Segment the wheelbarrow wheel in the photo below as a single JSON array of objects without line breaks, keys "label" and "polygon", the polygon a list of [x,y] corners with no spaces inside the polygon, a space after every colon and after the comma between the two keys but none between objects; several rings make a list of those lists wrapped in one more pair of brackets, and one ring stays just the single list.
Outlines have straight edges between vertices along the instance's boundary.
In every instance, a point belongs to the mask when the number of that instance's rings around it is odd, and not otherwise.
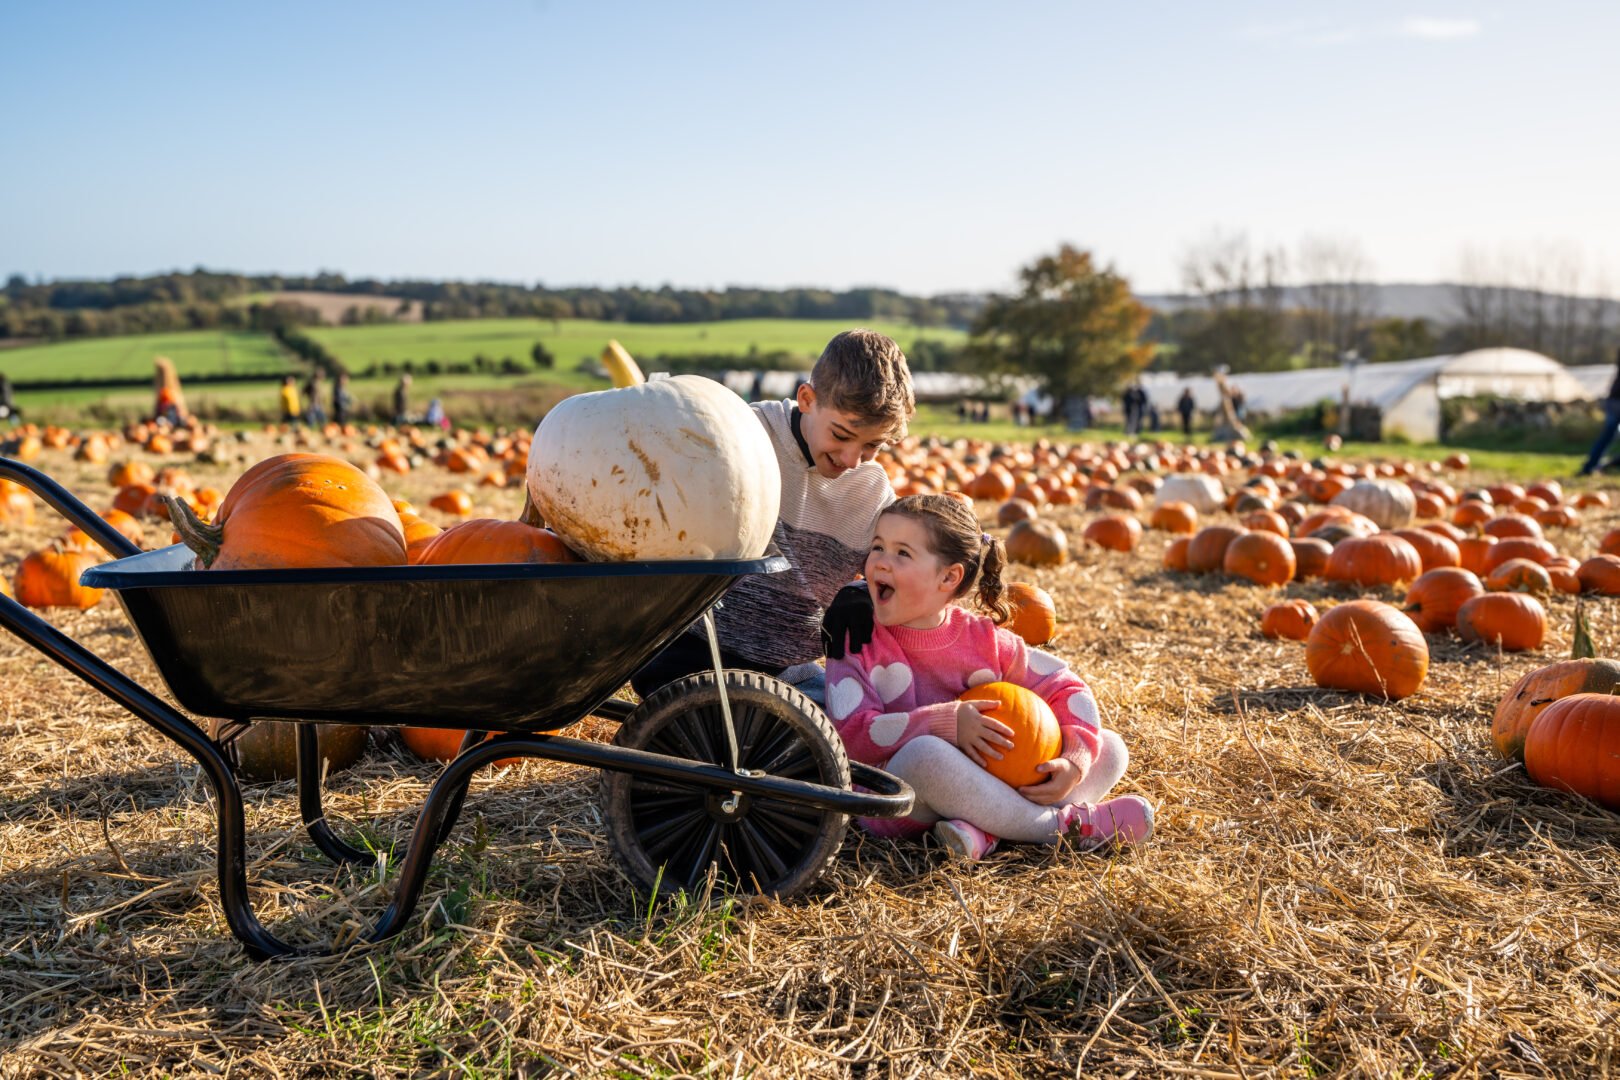
[{"label": "wheelbarrow wheel", "polygon": [[[612,848],[635,886],[649,893],[693,892],[704,884],[713,865],[720,887],[786,898],[815,882],[838,851],[848,826],[848,816],[770,797],[742,795],[731,806],[729,793],[610,770],[602,778],[605,823]],[[821,710],[791,685],[755,672],[728,670],[723,673],[738,742],[739,766],[772,775],[849,789],[849,764],[842,742]],[[726,741],[716,678],[712,672],[685,677],[654,692],[620,725],[614,744],[713,764],[726,761]]]}]

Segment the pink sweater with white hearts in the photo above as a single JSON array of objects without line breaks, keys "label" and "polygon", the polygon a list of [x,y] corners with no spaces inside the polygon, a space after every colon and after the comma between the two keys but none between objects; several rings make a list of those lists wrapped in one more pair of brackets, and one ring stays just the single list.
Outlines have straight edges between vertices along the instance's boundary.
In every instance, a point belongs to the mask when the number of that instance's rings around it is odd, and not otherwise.
[{"label": "pink sweater with white hearts", "polygon": [[853,759],[880,767],[906,742],[924,733],[957,743],[956,700],[967,688],[994,681],[1012,682],[1038,693],[1053,708],[1063,734],[1063,755],[1087,772],[1098,753],[1100,727],[1096,702],[1087,685],[1057,656],[1029,647],[1016,634],[953,604],[939,628],[923,630],[877,624],[870,642],[856,654],[827,661],[827,710]]}]

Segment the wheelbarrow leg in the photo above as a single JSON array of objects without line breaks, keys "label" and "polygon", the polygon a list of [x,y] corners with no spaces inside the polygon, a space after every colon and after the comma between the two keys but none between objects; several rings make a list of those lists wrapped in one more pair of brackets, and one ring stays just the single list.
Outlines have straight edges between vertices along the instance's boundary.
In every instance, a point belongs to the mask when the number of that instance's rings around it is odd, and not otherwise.
[{"label": "wheelbarrow leg", "polygon": [[[447,793],[443,822],[435,840],[435,846],[444,842],[458,821],[470,784],[472,773],[468,772],[467,776],[456,789]],[[465,734],[457,757],[487,738],[487,732],[468,730]]]},{"label": "wheelbarrow leg", "polygon": [[221,902],[229,928],[252,956],[261,959],[291,954],[296,951],[270,933],[258,920],[251,907],[246,875],[244,808],[240,785],[220,748],[198,726],[133,680],[9,597],[0,595],[0,624],[182,747],[197,761],[215,794],[217,813],[217,865]]},{"label": "wheelbarrow leg", "polygon": [[322,801],[318,732],[313,724],[298,724],[296,728],[297,746],[297,779],[301,817],[311,839],[326,856],[336,862],[374,866],[377,860],[374,853],[351,845],[336,835],[325,819]]}]

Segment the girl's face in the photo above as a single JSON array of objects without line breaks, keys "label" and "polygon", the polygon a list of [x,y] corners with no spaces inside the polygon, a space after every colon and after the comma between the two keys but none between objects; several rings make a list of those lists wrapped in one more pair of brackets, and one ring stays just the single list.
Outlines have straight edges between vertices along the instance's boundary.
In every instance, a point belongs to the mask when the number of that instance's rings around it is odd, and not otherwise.
[{"label": "girl's face", "polygon": [[917,629],[934,628],[943,621],[944,611],[962,580],[963,566],[958,563],[946,565],[931,551],[929,531],[923,524],[911,518],[898,515],[882,515],[879,519],[865,565],[865,575],[873,602],[875,622],[884,625],[902,625]]}]

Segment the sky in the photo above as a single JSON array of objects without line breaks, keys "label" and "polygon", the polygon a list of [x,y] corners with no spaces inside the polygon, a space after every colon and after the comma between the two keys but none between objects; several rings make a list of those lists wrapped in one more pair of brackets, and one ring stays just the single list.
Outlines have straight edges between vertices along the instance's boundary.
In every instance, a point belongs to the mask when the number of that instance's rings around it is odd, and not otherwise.
[{"label": "sky", "polygon": [[1375,281],[1454,281],[1467,251],[1501,262],[1581,266],[1580,292],[1620,295],[1620,3],[1085,2],[631,3],[614,0],[469,0],[463,3],[159,3],[4,4],[0,15],[0,273],[55,278],[192,269],[606,285],[890,287],[913,293],[1010,289],[1020,266],[1066,242],[1088,249],[1146,293],[1179,290],[1186,253],[1218,233],[1291,250],[1312,235],[1359,248]]}]

